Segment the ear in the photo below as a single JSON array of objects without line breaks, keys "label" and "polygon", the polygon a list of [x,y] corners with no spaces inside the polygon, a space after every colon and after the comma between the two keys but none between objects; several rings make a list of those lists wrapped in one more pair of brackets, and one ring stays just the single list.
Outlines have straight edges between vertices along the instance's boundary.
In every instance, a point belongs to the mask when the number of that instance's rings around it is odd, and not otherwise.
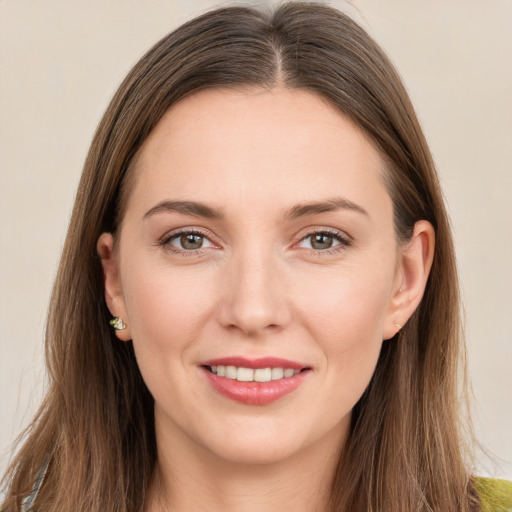
[{"label": "ear", "polygon": [[105,299],[109,310],[113,317],[121,317],[127,326],[125,329],[115,331],[118,338],[123,341],[127,341],[131,339],[129,319],[128,318],[120,280],[118,258],[114,249],[114,239],[112,233],[103,233],[99,238],[97,244],[97,251],[101,261],[103,271],[105,292]]},{"label": "ear", "polygon": [[387,317],[383,335],[383,339],[391,339],[408,320],[420,303],[423,296],[434,257],[435,237],[434,227],[427,221],[423,220],[415,223],[412,237],[404,246],[399,249],[398,264],[394,290]]}]

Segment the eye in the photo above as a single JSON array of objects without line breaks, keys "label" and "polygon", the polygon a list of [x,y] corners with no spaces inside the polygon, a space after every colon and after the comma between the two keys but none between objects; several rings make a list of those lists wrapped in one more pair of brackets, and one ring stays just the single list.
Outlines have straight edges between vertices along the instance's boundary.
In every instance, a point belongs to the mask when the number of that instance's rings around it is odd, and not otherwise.
[{"label": "eye", "polygon": [[196,230],[184,230],[177,233],[172,233],[161,240],[161,244],[173,252],[180,253],[193,253],[202,249],[203,249],[215,246],[204,233]]},{"label": "eye", "polygon": [[340,233],[327,230],[318,231],[310,233],[300,240],[299,247],[310,249],[319,252],[331,252],[344,249],[346,247],[351,245],[351,241],[347,238],[343,237]]}]

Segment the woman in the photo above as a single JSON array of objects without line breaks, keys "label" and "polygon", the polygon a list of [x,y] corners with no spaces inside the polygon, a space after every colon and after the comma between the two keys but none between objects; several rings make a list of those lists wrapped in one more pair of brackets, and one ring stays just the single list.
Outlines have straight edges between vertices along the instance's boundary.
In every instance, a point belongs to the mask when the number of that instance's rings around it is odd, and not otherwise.
[{"label": "woman", "polygon": [[8,475],[3,510],[159,511],[164,510],[433,510],[437,511],[504,510],[512,506],[508,484],[472,479],[459,433],[456,372],[461,348],[458,288],[451,235],[433,163],[409,99],[393,67],[368,35],[346,16],[323,5],[291,3],[269,14],[245,7],[220,9],[193,20],[163,39],[135,66],[119,89],[98,128],[85,165],[53,295],[47,328],[48,360],[51,388]]}]

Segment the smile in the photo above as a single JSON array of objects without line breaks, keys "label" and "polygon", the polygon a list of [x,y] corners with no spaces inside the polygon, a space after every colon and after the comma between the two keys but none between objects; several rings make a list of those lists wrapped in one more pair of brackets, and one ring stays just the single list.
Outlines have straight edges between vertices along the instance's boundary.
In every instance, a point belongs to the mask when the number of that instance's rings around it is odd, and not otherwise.
[{"label": "smile", "polygon": [[204,362],[201,366],[203,372],[212,389],[217,393],[228,399],[247,405],[266,405],[276,401],[297,390],[305,380],[312,372],[312,368],[299,363],[278,358],[261,358],[253,360],[239,357],[231,357]]},{"label": "smile", "polygon": [[300,370],[295,370],[291,368],[277,367],[269,368],[271,367],[254,369],[252,368],[231,366],[219,365],[214,365],[209,367],[211,372],[221,377],[234,380],[241,382],[267,382],[280,380],[284,378],[288,378],[298,374]]}]

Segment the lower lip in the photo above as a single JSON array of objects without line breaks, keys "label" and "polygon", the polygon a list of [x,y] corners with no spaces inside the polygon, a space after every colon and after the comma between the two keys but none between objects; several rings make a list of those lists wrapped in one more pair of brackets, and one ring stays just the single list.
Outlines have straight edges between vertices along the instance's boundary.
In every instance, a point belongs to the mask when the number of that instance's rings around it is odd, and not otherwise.
[{"label": "lower lip", "polygon": [[304,381],[311,370],[304,370],[294,376],[273,381],[265,382],[241,382],[236,380],[218,376],[207,369],[202,368],[215,391],[232,400],[248,405],[267,405],[295,391]]}]

